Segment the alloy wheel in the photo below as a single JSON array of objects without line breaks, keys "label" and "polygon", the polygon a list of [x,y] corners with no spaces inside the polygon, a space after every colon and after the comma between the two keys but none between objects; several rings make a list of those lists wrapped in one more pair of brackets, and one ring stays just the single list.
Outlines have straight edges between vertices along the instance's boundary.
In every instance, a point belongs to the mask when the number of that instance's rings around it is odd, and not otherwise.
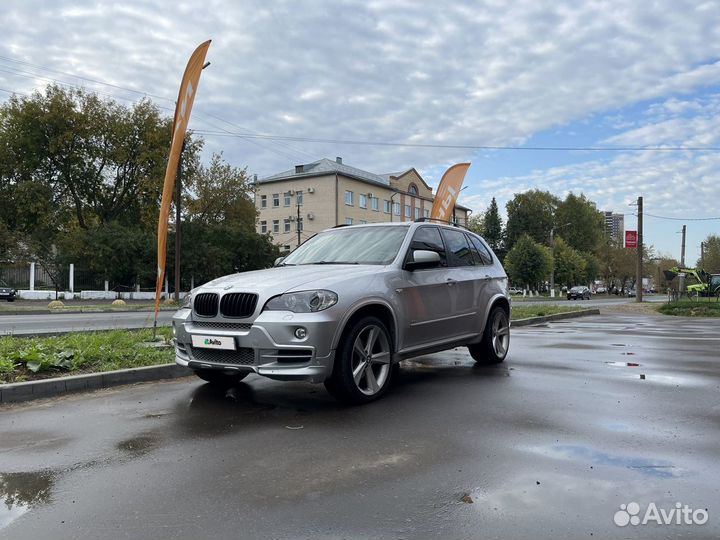
[{"label": "alloy wheel", "polygon": [[388,379],[390,368],[390,347],[388,337],[383,329],[375,325],[368,325],[359,332],[355,340],[352,352],[352,373],[355,384],[362,393],[369,396],[376,394],[383,388]]}]

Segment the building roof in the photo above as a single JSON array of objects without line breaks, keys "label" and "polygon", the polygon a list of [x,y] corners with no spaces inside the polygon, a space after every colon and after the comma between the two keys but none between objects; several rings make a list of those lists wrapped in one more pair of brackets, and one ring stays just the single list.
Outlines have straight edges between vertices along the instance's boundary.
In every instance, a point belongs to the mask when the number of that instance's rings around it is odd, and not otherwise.
[{"label": "building roof", "polygon": [[277,181],[301,178],[321,176],[331,174],[340,174],[373,184],[390,187],[389,179],[366,171],[325,158],[308,164],[302,164],[302,172],[296,172],[296,169],[292,169],[263,178],[258,180],[258,183],[267,183]]}]

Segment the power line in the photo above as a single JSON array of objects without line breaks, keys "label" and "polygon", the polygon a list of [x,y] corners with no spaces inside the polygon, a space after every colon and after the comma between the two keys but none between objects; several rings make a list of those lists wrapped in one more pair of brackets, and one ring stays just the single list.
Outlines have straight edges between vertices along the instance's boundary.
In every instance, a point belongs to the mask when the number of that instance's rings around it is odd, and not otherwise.
[{"label": "power line", "polygon": [[202,135],[233,137],[246,139],[250,138],[268,140],[279,140],[295,142],[374,146],[425,148],[436,149],[492,150],[519,151],[565,151],[608,152],[671,152],[682,151],[711,152],[720,151],[720,147],[697,147],[689,146],[655,147],[560,147],[536,146],[471,145],[423,143],[408,143],[383,141],[328,139],[330,138],[289,136],[269,134],[251,134],[199,131]]},{"label": "power line", "polygon": [[662,216],[651,214],[644,211],[644,216],[647,216],[659,219],[679,221],[709,221],[720,220],[720,216],[716,217],[692,218],[681,218]]}]

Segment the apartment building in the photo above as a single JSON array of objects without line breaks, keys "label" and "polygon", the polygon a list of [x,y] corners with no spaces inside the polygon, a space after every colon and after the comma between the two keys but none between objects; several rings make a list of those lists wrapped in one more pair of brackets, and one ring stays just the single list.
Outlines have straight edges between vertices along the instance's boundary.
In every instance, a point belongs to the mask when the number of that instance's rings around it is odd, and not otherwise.
[{"label": "apartment building", "polygon": [[[434,198],[432,190],[414,168],[391,174],[376,174],[343,164],[341,157],[334,160],[322,159],[308,164],[296,165],[293,169],[260,179],[256,183],[255,203],[259,214],[257,232],[271,234],[275,242],[285,251],[293,249],[312,235],[339,224],[355,224],[400,221],[411,221],[424,217],[429,217]],[[471,210],[458,204],[455,209],[455,220],[465,227]]]},{"label": "apartment building", "polygon": [[624,215],[614,213],[611,211],[604,211],[605,221],[605,226],[607,234],[612,238],[620,242],[624,241]]}]

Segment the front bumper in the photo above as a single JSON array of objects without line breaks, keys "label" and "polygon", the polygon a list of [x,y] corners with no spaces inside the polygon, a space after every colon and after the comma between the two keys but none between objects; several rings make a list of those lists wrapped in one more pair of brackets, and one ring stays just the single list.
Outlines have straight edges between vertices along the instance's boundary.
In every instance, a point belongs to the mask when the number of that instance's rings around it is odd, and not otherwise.
[{"label": "front bumper", "polygon": [[[204,369],[221,370],[229,373],[238,372],[251,372],[277,380],[299,380],[313,382],[323,382],[332,372],[335,351],[330,348],[338,322],[331,315],[324,312],[303,314],[281,311],[262,312],[252,323],[217,318],[193,320],[190,309],[177,311],[172,320],[177,364],[193,369]],[[231,337],[236,347],[234,351],[196,347],[192,346],[192,336],[215,337]],[[304,327],[308,335],[300,340],[294,334],[296,327]]]}]

